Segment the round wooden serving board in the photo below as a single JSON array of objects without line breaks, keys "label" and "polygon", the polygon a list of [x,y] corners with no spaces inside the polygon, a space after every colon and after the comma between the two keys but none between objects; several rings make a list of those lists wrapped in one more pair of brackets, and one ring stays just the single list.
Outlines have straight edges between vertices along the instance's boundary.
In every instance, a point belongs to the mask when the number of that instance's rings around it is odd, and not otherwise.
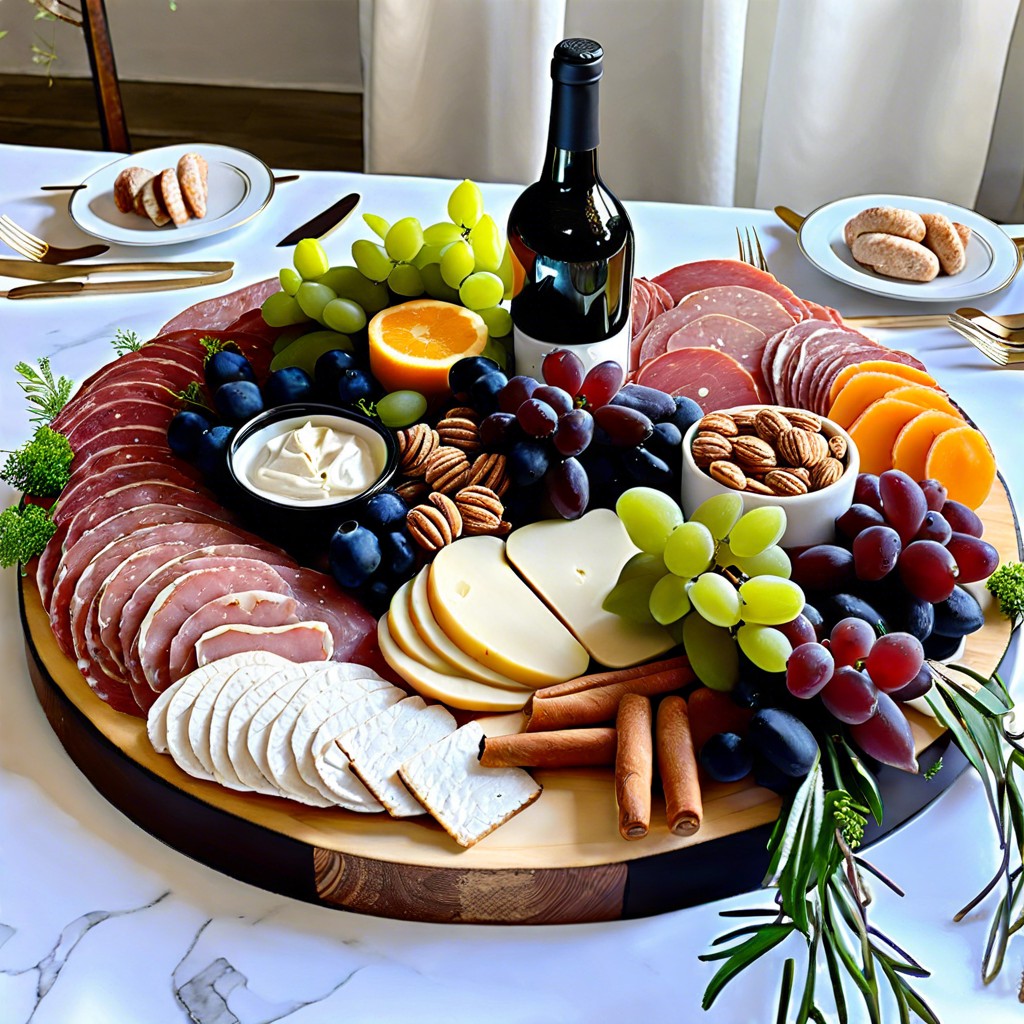
[{"label": "round wooden serving board", "polygon": [[[176,849],[236,878],[306,901],[385,916],[438,922],[571,923],[644,916],[747,891],[759,885],[766,866],[765,840],[780,808],[776,794],[751,784],[709,784],[704,791],[704,823],[697,836],[682,839],[667,832],[662,802],[656,797],[650,835],[632,843],[619,838],[611,770],[536,771],[544,790],[539,800],[471,849],[460,849],[431,818],[403,819],[310,808],[283,799],[241,794],[192,778],[150,747],[144,720],[116,712],[94,695],[73,663],[58,650],[32,577],[20,578],[21,609],[30,672],[41,703],[56,734],[78,766],[103,795],[139,825]],[[962,771],[963,761],[953,747],[945,756],[945,767],[931,783],[889,768],[880,772],[886,806],[886,823],[871,838],[896,828],[930,803]],[[988,540],[998,548],[1002,561],[1022,558],[1014,512],[1001,479],[981,511]],[[1009,645],[1010,627],[989,599],[986,626],[971,637],[964,663],[987,675],[995,670]],[[948,741],[932,720],[910,711],[924,767],[947,750]],[[975,586],[976,597],[988,599],[987,591]]]}]

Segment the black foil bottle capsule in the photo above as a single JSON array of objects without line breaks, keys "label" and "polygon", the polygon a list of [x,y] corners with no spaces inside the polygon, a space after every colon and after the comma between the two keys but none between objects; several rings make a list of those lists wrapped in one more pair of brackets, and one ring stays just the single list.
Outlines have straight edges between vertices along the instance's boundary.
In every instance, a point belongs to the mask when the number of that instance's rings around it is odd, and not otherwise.
[{"label": "black foil bottle capsule", "polygon": [[548,143],[542,175],[519,196],[509,216],[508,236],[512,252],[522,269],[523,286],[511,301],[516,373],[540,378],[543,358],[551,349],[571,347],[588,367],[612,358],[628,369],[634,241],[631,223],[622,205],[601,179],[598,168],[599,120],[599,81],[603,74],[603,49],[593,40],[573,38],[557,44],[552,62],[552,100]]}]

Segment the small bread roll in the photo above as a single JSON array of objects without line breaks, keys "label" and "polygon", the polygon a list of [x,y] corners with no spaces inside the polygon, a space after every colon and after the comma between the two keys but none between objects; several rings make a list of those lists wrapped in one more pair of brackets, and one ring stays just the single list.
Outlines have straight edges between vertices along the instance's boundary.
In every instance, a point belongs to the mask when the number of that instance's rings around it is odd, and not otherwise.
[{"label": "small bread roll", "polygon": [[911,211],[892,207],[883,206],[866,209],[849,220],[844,229],[844,238],[848,247],[853,248],[853,244],[858,235],[869,233],[882,233],[906,238],[919,243],[925,239],[926,230],[923,220],[919,215]]},{"label": "small bread roll", "polygon": [[939,272],[939,260],[935,253],[918,243],[904,237],[878,232],[870,232],[856,236],[851,247],[854,258],[860,263],[885,276],[917,282],[927,282],[933,280]]},{"label": "small bread roll", "polygon": [[959,235],[952,222],[942,214],[921,214],[926,227],[924,245],[937,255],[942,270],[946,273],[952,275],[961,271],[966,263],[964,246]]},{"label": "small bread roll", "polygon": [[161,197],[156,188],[156,178],[154,177],[145,182],[140,190],[138,199],[144,213],[152,222],[155,226],[160,227],[170,222],[170,217],[163,205]]},{"label": "small bread roll", "polygon": [[157,177],[157,188],[167,213],[176,226],[182,226],[190,220],[190,215],[185,206],[179,186],[176,170],[168,168],[161,172]]},{"label": "small bread roll", "polygon": [[953,226],[956,231],[965,250],[967,249],[972,233],[972,229],[969,227],[958,222],[952,222]]},{"label": "small bread roll", "polygon": [[198,153],[187,153],[180,158],[177,167],[178,182],[185,204],[194,217],[203,219],[207,210],[208,180],[208,166],[206,160]]},{"label": "small bread roll", "polygon": [[153,177],[153,173],[145,168],[134,166],[122,170],[115,180],[113,190],[113,197],[118,210],[123,213],[139,212],[136,208],[136,198],[145,182]]}]

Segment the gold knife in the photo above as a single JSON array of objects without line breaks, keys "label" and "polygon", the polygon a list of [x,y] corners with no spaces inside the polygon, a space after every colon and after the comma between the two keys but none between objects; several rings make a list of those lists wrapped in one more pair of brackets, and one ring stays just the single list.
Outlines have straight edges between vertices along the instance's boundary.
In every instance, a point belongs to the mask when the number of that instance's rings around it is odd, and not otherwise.
[{"label": "gold knife", "polygon": [[233,268],[221,272],[194,277],[135,281],[100,282],[58,281],[17,287],[5,292],[0,292],[0,297],[11,299],[48,298],[76,295],[85,293],[100,294],[153,292],[192,288],[220,283],[232,278]]},{"label": "gold knife", "polygon": [[40,281],[55,281],[101,273],[119,273],[153,271],[184,271],[202,273],[210,273],[233,269],[233,263],[228,261],[184,262],[164,261],[142,262],[110,262],[106,263],[47,265],[28,260],[0,259],[0,276]]}]

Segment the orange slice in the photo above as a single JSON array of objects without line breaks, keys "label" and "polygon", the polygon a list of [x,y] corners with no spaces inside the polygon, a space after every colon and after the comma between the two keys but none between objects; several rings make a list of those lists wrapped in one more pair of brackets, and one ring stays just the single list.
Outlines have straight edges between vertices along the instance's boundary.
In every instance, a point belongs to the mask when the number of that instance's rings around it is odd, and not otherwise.
[{"label": "orange slice", "polygon": [[478,314],[461,306],[433,299],[418,299],[384,309],[375,315],[368,325],[370,370],[388,391],[407,389],[418,391],[429,398],[444,396],[448,389],[448,371],[455,362],[462,358],[481,354],[488,340],[487,326]]}]

